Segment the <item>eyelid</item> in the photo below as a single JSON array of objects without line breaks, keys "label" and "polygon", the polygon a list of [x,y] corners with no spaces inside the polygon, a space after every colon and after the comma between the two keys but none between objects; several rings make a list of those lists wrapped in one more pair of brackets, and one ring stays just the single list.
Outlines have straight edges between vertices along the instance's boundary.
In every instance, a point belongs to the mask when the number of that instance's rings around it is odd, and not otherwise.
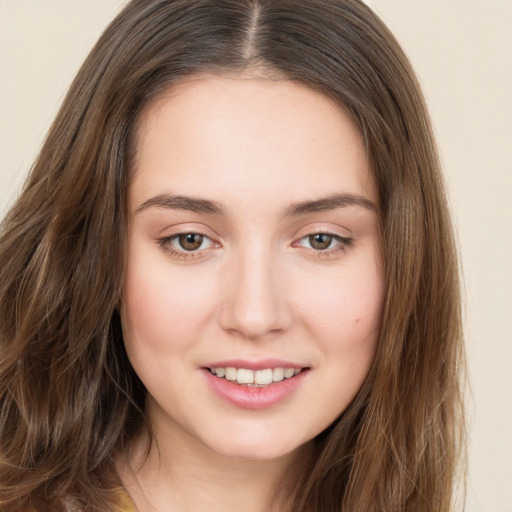
[{"label": "eyelid", "polygon": [[[223,247],[216,237],[206,233],[210,229],[197,228],[193,226],[186,225],[180,227],[168,235],[158,237],[155,239],[164,251],[177,259],[199,259],[207,256],[207,254],[211,249]],[[291,246],[295,248],[303,249],[311,255],[315,257],[328,257],[347,250],[353,246],[354,242],[353,237],[347,236],[340,234],[341,229],[323,226],[303,228],[294,236]],[[173,242],[179,237],[187,234],[196,234],[210,241],[210,246],[188,251],[175,246]],[[322,234],[332,238],[336,243],[334,247],[328,247],[324,249],[317,249],[313,247],[308,247],[300,243],[317,234]]]},{"label": "eyelid", "polygon": [[179,222],[171,224],[166,224],[163,228],[158,230],[157,238],[168,238],[172,236],[177,235],[189,233],[196,233],[214,239],[218,238],[217,234],[208,226],[202,223],[198,222]]},{"label": "eyelid", "polygon": [[[155,240],[166,253],[177,259],[198,259],[206,256],[205,252],[213,248],[221,247],[221,245],[215,237],[206,233],[207,230],[190,226],[183,226],[167,235],[156,237]],[[189,251],[175,247],[172,243],[181,236],[188,234],[196,234],[207,239],[211,242],[210,246],[205,248]]]},{"label": "eyelid", "polygon": [[[301,241],[307,239],[312,236],[320,234],[328,236],[337,241],[341,244],[347,247],[351,246],[353,243],[353,238],[346,237],[324,231],[320,232],[312,233],[299,238],[294,244],[298,244]],[[316,252],[321,252],[325,253],[329,252],[329,249],[323,249],[325,250],[310,248]]]},{"label": "eyelid", "polygon": [[[300,229],[294,238],[292,246],[307,251],[311,256],[323,258],[327,258],[338,254],[344,252],[349,249],[354,245],[354,238],[351,236],[346,236],[340,233],[340,228],[336,229],[335,227],[327,227],[324,225],[318,225],[314,227],[307,227]],[[334,248],[316,249],[312,247],[307,247],[301,244],[302,241],[307,239],[310,237],[319,234],[323,234],[333,238],[338,243]]]}]

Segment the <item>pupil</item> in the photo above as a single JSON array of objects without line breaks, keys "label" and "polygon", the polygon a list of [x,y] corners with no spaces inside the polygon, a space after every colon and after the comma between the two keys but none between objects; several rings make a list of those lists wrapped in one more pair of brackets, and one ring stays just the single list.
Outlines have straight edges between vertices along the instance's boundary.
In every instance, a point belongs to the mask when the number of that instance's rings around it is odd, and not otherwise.
[{"label": "pupil", "polygon": [[197,249],[201,246],[203,240],[203,236],[199,234],[195,233],[184,234],[179,236],[179,243],[182,248],[186,250],[191,251]]},{"label": "pupil", "polygon": [[316,234],[311,236],[310,237],[310,243],[313,248],[319,250],[323,250],[327,249],[330,245],[332,240],[332,236],[324,234]]}]

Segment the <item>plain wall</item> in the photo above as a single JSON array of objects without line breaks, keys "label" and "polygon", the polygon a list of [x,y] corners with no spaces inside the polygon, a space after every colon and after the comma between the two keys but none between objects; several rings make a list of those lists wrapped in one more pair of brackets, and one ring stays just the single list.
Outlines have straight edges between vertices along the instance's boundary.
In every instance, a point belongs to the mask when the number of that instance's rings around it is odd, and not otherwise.
[{"label": "plain wall", "polygon": [[[425,91],[437,132],[459,236],[464,268],[467,301],[466,328],[470,376],[472,384],[468,512],[512,512],[512,260],[512,0],[374,0],[369,2],[394,32],[412,61]],[[19,190],[69,84],[81,63],[103,29],[125,2],[120,0],[0,0],[0,219]]]}]

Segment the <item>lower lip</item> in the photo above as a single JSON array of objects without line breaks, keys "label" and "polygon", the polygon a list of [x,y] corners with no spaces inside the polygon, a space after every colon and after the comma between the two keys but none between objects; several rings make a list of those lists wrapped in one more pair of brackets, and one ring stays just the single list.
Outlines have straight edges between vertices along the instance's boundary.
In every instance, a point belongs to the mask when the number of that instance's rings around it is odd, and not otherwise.
[{"label": "lower lip", "polygon": [[281,402],[291,395],[301,384],[309,371],[304,369],[298,374],[293,377],[272,384],[264,387],[252,387],[240,385],[234,381],[229,381],[223,378],[216,377],[207,369],[203,368],[202,370],[212,390],[220,397],[234,406],[246,409],[262,409],[271,407]]}]

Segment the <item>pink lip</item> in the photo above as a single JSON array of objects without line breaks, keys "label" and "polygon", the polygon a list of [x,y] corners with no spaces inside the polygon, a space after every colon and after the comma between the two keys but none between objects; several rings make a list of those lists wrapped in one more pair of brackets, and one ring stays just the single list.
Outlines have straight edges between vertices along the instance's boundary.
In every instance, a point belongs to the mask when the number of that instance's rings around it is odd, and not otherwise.
[{"label": "pink lip", "polygon": [[252,361],[237,359],[232,360],[227,360],[212,362],[202,366],[206,368],[224,368],[229,367],[249,369],[254,371],[258,370],[280,368],[286,368],[301,369],[305,367],[299,364],[277,359],[266,359],[258,361]]},{"label": "pink lip", "polygon": [[[229,403],[237,407],[247,409],[262,409],[271,407],[281,402],[291,395],[300,385],[309,372],[308,370],[304,370],[295,376],[272,384],[265,387],[251,387],[240,385],[238,383],[217,377],[210,372],[208,368],[202,368],[202,371],[210,387],[217,395]],[[283,367],[290,368],[298,366],[274,366],[270,365],[262,366],[258,363],[254,363],[258,368],[249,367],[246,362],[242,365],[234,364],[233,360],[228,365],[217,363],[211,367],[233,367],[251,369],[259,369],[277,367]]]}]

